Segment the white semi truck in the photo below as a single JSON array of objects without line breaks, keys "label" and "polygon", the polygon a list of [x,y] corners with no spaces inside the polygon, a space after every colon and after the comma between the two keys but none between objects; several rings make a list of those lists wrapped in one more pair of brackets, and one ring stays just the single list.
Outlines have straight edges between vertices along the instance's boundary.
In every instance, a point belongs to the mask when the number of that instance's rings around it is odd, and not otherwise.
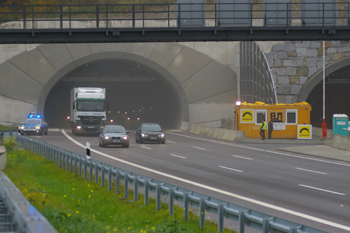
[{"label": "white semi truck", "polygon": [[98,134],[104,127],[106,123],[106,110],[108,110],[108,103],[105,102],[106,96],[106,88],[90,87],[76,87],[71,90],[71,95],[70,99],[71,103],[70,108],[70,117],[72,132],[75,135],[82,133],[89,133]]}]

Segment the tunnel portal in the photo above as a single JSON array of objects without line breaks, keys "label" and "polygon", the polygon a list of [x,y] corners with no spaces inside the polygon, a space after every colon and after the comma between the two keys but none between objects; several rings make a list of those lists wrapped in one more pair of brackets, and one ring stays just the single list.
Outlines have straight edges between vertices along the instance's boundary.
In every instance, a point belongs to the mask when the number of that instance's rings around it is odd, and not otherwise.
[{"label": "tunnel portal", "polygon": [[70,90],[74,87],[101,87],[106,88],[106,100],[109,104],[109,111],[107,111],[107,124],[120,124],[131,130],[136,129],[141,122],[150,122],[159,123],[163,128],[168,129],[178,128],[181,123],[182,116],[180,98],[174,87],[163,76],[153,69],[135,61],[122,59],[102,59],[84,64],[69,72],[56,83],[51,90],[45,102],[44,109],[45,116],[50,128],[70,128],[70,120],[66,118],[70,115]]}]

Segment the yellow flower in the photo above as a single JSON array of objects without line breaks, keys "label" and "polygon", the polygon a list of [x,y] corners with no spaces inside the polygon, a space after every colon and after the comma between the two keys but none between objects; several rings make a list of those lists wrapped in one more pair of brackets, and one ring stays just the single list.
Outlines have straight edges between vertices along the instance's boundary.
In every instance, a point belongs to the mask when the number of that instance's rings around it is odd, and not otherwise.
[{"label": "yellow flower", "polygon": [[91,195],[88,195],[88,198],[91,199]]},{"label": "yellow flower", "polygon": [[111,226],[107,226],[106,229],[109,229],[110,227]]},{"label": "yellow flower", "polygon": [[128,227],[128,230],[131,230],[131,227]]},{"label": "yellow flower", "polygon": [[90,187],[90,184],[88,184],[88,187]]},{"label": "yellow flower", "polygon": [[78,209],[75,213],[78,214],[79,214],[79,213]]},{"label": "yellow flower", "polygon": [[73,201],[74,199],[75,198],[70,199]]},{"label": "yellow flower", "polygon": [[46,196],[43,192],[43,197],[47,197]]},{"label": "yellow flower", "polygon": [[64,221],[65,221],[66,218],[61,219]]},{"label": "yellow flower", "polygon": [[70,213],[66,215],[69,217],[72,215]]},{"label": "yellow flower", "polygon": [[112,216],[109,217],[112,218]]},{"label": "yellow flower", "polygon": [[114,228],[114,232],[117,232],[119,230],[116,228]]},{"label": "yellow flower", "polygon": [[152,230],[155,231],[155,227],[152,227]]},{"label": "yellow flower", "polygon": [[91,190],[91,192],[94,192],[94,190]]},{"label": "yellow flower", "polygon": [[140,230],[140,233],[143,233],[143,230]]},{"label": "yellow flower", "polygon": [[95,218],[95,215],[92,215],[92,218]]},{"label": "yellow flower", "polygon": [[65,198],[68,196],[66,195],[62,196]]},{"label": "yellow flower", "polygon": [[132,222],[129,223],[132,224]]},{"label": "yellow flower", "polygon": [[73,191],[75,191],[75,188],[72,188]]}]

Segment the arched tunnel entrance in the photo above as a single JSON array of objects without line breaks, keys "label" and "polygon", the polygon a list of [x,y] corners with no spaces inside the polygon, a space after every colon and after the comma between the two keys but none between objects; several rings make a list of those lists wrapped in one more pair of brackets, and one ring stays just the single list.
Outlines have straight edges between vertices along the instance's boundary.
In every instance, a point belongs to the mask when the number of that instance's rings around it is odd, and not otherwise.
[{"label": "arched tunnel entrance", "polygon": [[106,101],[109,102],[109,110],[107,113],[107,124],[111,124],[112,119],[114,124],[119,124],[123,125],[128,129],[135,129],[142,122],[150,122],[159,123],[163,128],[168,129],[178,128],[181,123],[182,117],[182,110],[180,98],[178,93],[170,82],[155,70],[134,60],[119,59],[104,59],[93,61],[83,64],[68,73],[55,84],[48,95],[45,102],[44,109],[44,114],[50,128],[70,128],[70,120],[66,117],[70,115],[70,90],[74,87],[101,87],[106,88]]},{"label": "arched tunnel entrance", "polygon": [[[350,80],[349,76],[350,70],[350,64],[333,72],[326,77],[325,94],[325,115],[327,126],[330,130],[332,127],[332,120],[333,114],[346,114],[350,117]],[[306,101],[312,106],[311,117],[311,124],[316,127],[323,127],[321,126],[323,115],[323,86],[321,80],[313,89],[308,96]]]}]

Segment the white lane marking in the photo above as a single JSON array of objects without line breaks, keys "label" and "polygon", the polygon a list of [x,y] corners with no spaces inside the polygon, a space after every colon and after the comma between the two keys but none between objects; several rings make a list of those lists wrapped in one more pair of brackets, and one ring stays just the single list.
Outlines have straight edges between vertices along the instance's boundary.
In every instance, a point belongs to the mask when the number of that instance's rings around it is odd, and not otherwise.
[{"label": "white lane marking", "polygon": [[166,141],[169,143],[175,143],[175,142],[168,140]]},{"label": "white lane marking", "polygon": [[239,172],[244,172],[241,170],[239,170],[227,167],[223,166],[220,166],[218,167],[226,169]]},{"label": "white lane marking", "polygon": [[299,186],[308,188],[317,190],[321,191],[335,194],[340,195],[345,195],[347,194],[332,191],[324,189],[319,188],[306,185],[300,184],[299,185]]},{"label": "white lane marking", "polygon": [[304,171],[316,173],[321,174],[327,175],[328,173],[321,172],[312,170],[305,169],[296,167],[294,168],[300,170]]},{"label": "white lane marking", "polygon": [[254,160],[252,158],[240,156],[234,155],[231,156],[235,157],[249,160]]},{"label": "white lane marking", "polygon": [[171,154],[171,156],[178,157],[179,158],[186,159],[186,157],[180,156],[175,154]]},{"label": "white lane marking", "polygon": [[48,131],[53,131],[60,132],[61,130],[57,128],[49,128]]},{"label": "white lane marking", "polygon": [[179,136],[186,137],[194,139],[201,140],[209,142],[236,147],[248,149],[265,152],[282,155],[286,156],[291,157],[309,160],[315,161],[332,164],[346,166],[350,167],[350,164],[347,164],[329,161],[318,159],[313,158],[305,157],[289,154],[284,153],[280,152],[272,151],[256,148],[239,145],[235,144],[222,142],[218,141],[208,140],[209,139],[198,138],[190,136],[178,134],[170,132],[167,133]]},{"label": "white lane marking", "polygon": [[193,148],[201,150],[207,150],[207,149],[199,147],[193,146]]},{"label": "white lane marking", "polygon": [[[350,226],[340,224],[316,217],[295,211],[274,205],[257,200],[226,191],[222,190],[209,186],[199,183],[188,180],[178,177],[165,173],[152,169],[114,157],[98,151],[94,149],[90,150],[110,159],[141,169],[166,177],[199,187],[205,189],[220,193],[228,196],[249,202],[262,206],[279,211],[303,218],[310,220],[330,226],[345,230],[350,231]],[[62,129],[62,133],[70,140],[77,145],[85,149],[84,145],[78,142],[71,137]]]},{"label": "white lane marking", "polygon": [[143,148],[151,150],[151,148],[144,146],[140,146]]}]

